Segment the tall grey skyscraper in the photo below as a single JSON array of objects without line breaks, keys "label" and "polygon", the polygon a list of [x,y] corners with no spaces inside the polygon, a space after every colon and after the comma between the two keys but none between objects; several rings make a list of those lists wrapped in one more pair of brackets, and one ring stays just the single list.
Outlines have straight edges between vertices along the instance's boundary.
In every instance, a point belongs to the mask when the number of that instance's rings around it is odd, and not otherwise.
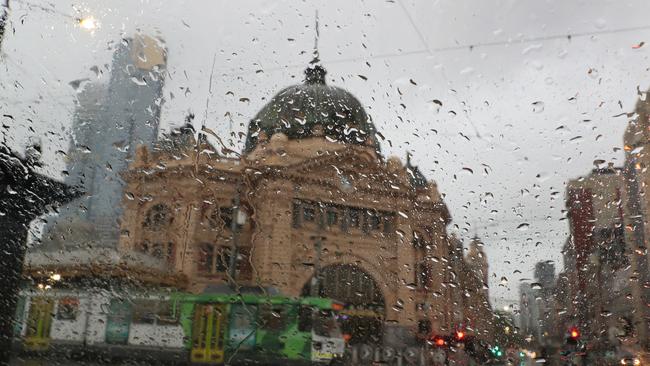
[{"label": "tall grey skyscraper", "polygon": [[535,268],[534,273],[535,279],[544,287],[549,287],[553,286],[555,279],[555,267],[553,263],[548,261],[540,261],[535,264]]},{"label": "tall grey skyscraper", "polygon": [[87,196],[64,209],[56,220],[46,228],[46,234],[43,239],[44,243],[59,247],[69,244],[111,246],[116,245],[119,237],[119,222],[123,185],[120,173],[126,168],[138,145],[143,144],[151,147],[157,138],[160,117],[166,60],[166,52],[162,42],[148,36],[138,35],[123,39],[114,54],[109,85],[89,84],[80,92],[73,122],[73,141],[69,154],[67,183],[81,186]]}]

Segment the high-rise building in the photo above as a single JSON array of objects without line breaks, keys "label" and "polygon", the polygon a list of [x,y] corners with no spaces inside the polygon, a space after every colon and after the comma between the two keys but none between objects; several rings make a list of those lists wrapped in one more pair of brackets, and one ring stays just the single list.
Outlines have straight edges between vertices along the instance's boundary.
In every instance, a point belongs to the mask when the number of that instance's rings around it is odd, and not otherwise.
[{"label": "high-rise building", "polygon": [[555,268],[552,262],[545,261],[541,261],[536,263],[534,272],[535,282],[531,283],[526,282],[521,284],[519,288],[520,298],[520,312],[519,321],[522,333],[527,336],[532,336],[536,343],[546,346],[552,344],[555,333],[556,321],[555,305],[553,296],[555,288]]},{"label": "high-rise building", "polygon": [[65,245],[115,247],[119,237],[119,221],[124,183],[120,175],[129,164],[138,145],[153,146],[158,134],[166,60],[166,52],[160,40],[138,34],[132,38],[123,39],[114,54],[109,85],[88,84],[80,91],[73,121],[73,140],[69,151],[66,183],[77,185],[86,193],[84,198],[63,209],[58,217],[46,229],[43,241],[46,246],[60,247]]},{"label": "high-rise building", "polygon": [[452,234],[449,239],[449,253],[446,257],[448,261],[448,266],[450,270],[445,273],[447,277],[444,281],[443,294],[448,300],[448,311],[446,312],[449,317],[449,329],[463,329],[466,333],[484,340],[489,340],[493,335],[494,328],[492,307],[489,300],[489,293],[487,285],[488,277],[488,260],[483,248],[483,244],[477,236],[472,238],[466,251],[462,241]]},{"label": "high-rise building", "polygon": [[650,178],[650,173],[647,168],[650,164],[650,103],[645,92],[637,103],[635,112],[637,117],[629,123],[624,136],[625,164],[624,170],[626,194],[625,207],[625,226],[630,229],[626,231],[626,238],[631,252],[630,259],[631,271],[637,274],[637,279],[632,285],[633,300],[627,303],[634,303],[634,322],[635,334],[639,342],[646,350],[650,349],[650,341],[648,332],[650,313],[646,304],[650,303],[650,267],[648,253],[648,242],[650,226],[648,224],[650,199],[646,193]]},{"label": "high-rise building", "polygon": [[520,304],[519,305],[519,325],[521,333],[525,336],[532,336],[537,341],[539,338],[539,331],[538,320],[539,318],[537,304],[535,300],[535,295],[530,283],[524,282],[519,285]]},{"label": "high-rise building", "polygon": [[630,292],[630,251],[625,242],[625,209],[624,205],[626,190],[623,169],[610,167],[603,169],[594,169],[590,175],[568,182],[566,197],[571,238],[566,249],[573,256],[564,263],[576,268],[566,268],[567,277],[574,277],[575,283],[571,287],[570,295],[572,307],[569,311],[572,315],[576,326],[581,328],[585,337],[596,339],[619,323],[630,322],[631,311],[629,302],[624,299]]},{"label": "high-rise building", "polygon": [[544,287],[549,287],[553,285],[555,278],[555,267],[553,263],[548,261],[540,261],[535,264],[534,274],[536,281]]}]

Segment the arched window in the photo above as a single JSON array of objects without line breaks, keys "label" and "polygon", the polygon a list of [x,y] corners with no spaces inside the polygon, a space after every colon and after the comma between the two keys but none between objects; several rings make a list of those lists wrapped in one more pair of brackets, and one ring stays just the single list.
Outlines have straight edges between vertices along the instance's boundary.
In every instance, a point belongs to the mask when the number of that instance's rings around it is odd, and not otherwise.
[{"label": "arched window", "polygon": [[422,249],[426,247],[426,242],[424,236],[421,232],[417,231],[414,231],[413,234],[412,244],[415,248]]},{"label": "arched window", "polygon": [[173,220],[172,214],[170,209],[166,205],[162,204],[157,204],[150,208],[146,215],[143,225],[146,229],[157,231],[161,230],[170,224]]},{"label": "arched window", "polygon": [[171,242],[164,242],[160,241],[152,242],[145,240],[136,247],[136,250],[144,254],[152,256],[156,258],[165,260],[169,262],[173,262],[174,256],[174,244]]},{"label": "arched window", "polygon": [[426,262],[422,261],[417,263],[416,266],[415,280],[417,288],[426,288],[430,283],[432,277],[430,265],[429,267]]},{"label": "arched window", "polygon": [[[231,229],[233,214],[233,207],[227,206],[222,206],[214,209],[209,215],[208,220],[211,228],[216,228],[229,230]],[[242,225],[238,223],[238,227],[241,228]]]},{"label": "arched window", "polygon": [[[230,268],[231,254],[231,246],[220,245],[209,243],[204,243],[199,246],[197,262],[198,267],[198,271],[206,275],[226,274]],[[250,248],[246,247],[240,247],[237,252],[236,269],[235,274],[236,278],[243,279],[252,279],[252,269],[250,261]]]},{"label": "arched window", "polygon": [[198,267],[199,271],[208,274],[226,273],[227,272],[230,260],[230,247],[224,246],[220,246],[208,243],[204,243],[200,245],[199,250]]}]

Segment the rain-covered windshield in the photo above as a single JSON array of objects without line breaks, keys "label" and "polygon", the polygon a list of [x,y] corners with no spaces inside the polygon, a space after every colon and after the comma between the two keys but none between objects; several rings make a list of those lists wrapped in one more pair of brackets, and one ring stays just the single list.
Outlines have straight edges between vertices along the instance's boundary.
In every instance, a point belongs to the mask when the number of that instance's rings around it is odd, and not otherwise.
[{"label": "rain-covered windshield", "polygon": [[0,365],[245,365],[249,364],[438,365],[596,365],[650,363],[650,95],[650,0],[314,0],[292,1],[270,0],[0,0]]}]

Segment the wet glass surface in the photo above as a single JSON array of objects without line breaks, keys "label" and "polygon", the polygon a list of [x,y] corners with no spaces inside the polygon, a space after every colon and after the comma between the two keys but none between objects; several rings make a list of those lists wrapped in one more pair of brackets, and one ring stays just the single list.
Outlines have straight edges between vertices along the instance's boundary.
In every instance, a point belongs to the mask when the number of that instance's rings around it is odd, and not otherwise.
[{"label": "wet glass surface", "polygon": [[0,364],[27,365],[169,364],[522,365],[575,365],[644,364],[650,362],[648,215],[650,112],[647,90],[650,3],[641,0],[456,2],[399,0],[360,2],[259,0],[243,2],[0,0],[0,349]]}]

